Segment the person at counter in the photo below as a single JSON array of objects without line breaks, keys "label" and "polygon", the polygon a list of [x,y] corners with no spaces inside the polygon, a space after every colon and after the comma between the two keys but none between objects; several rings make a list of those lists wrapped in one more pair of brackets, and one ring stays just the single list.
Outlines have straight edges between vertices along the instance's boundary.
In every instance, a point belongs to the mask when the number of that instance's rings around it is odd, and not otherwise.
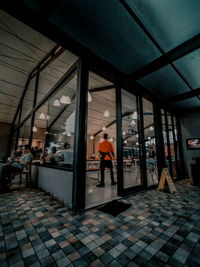
[{"label": "person at counter", "polygon": [[13,162],[9,164],[10,163],[2,165],[1,180],[1,189],[4,190],[8,189],[8,185],[10,176],[17,172],[23,171],[23,170],[27,164],[28,164],[32,161],[33,157],[30,151],[30,149],[29,145],[24,145],[22,148],[22,156],[18,159],[19,158],[15,158]]},{"label": "person at counter", "polygon": [[98,150],[101,156],[101,161],[100,165],[101,171],[101,182],[95,186],[99,187],[103,187],[105,186],[104,179],[104,170],[106,167],[110,169],[111,183],[111,185],[116,185],[116,183],[114,180],[113,167],[112,158],[114,155],[114,149],[112,143],[107,140],[108,139],[108,135],[106,132],[104,135],[104,140],[101,142],[99,144]]}]

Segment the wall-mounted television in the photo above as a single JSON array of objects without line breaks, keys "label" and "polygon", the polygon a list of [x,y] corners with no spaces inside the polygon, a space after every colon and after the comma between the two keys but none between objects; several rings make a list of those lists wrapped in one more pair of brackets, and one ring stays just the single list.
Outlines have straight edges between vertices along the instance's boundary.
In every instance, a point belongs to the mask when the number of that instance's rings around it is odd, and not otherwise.
[{"label": "wall-mounted television", "polygon": [[190,150],[200,150],[200,138],[188,138],[187,140],[186,138],[187,149]]}]

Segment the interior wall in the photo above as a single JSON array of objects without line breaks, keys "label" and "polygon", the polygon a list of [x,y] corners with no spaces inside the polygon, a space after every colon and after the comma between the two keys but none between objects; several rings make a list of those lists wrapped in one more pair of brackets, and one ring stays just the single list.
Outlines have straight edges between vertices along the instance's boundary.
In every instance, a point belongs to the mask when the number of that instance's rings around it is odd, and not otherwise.
[{"label": "interior wall", "polygon": [[192,163],[194,157],[200,157],[200,150],[187,150],[186,139],[189,138],[200,138],[200,112],[194,112],[196,113],[191,113],[186,115],[180,119],[181,129],[182,135],[182,139],[183,153],[185,165],[188,173],[189,178],[190,176],[190,169],[189,164]]},{"label": "interior wall", "polygon": [[0,122],[0,158],[1,160],[4,156],[8,156],[8,143],[9,137],[10,125],[11,124],[7,123]]}]

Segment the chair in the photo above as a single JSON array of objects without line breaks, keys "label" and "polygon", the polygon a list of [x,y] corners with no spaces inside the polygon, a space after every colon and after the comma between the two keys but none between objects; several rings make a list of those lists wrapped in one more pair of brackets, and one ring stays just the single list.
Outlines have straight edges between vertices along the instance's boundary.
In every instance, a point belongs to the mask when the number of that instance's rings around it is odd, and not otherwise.
[{"label": "chair", "polygon": [[25,170],[24,170],[18,172],[14,172],[10,177],[9,183],[9,187],[11,187],[12,181],[15,176],[15,175],[19,175],[20,181],[20,185],[22,182],[22,175],[25,174],[26,174],[26,187],[27,187],[31,184],[32,172],[32,162],[30,162],[26,165]]}]

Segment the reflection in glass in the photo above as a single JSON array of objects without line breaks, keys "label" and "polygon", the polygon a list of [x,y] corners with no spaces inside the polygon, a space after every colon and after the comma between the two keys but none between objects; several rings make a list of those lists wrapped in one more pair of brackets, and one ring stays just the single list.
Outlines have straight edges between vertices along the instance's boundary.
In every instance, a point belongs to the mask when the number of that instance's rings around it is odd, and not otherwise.
[{"label": "reflection in glass", "polygon": [[122,127],[123,149],[123,166],[124,184],[124,188],[127,188],[139,185],[141,185],[140,172],[139,146],[138,133],[138,121],[139,117],[137,114],[136,96],[129,93],[122,89]]},{"label": "reflection in glass", "polygon": [[156,185],[158,184],[158,175],[157,166],[156,151],[155,134],[154,127],[154,123],[153,108],[152,103],[148,101],[145,99],[143,99],[143,104],[144,124],[144,129],[145,141],[146,155],[146,159],[147,179],[147,186]]}]

